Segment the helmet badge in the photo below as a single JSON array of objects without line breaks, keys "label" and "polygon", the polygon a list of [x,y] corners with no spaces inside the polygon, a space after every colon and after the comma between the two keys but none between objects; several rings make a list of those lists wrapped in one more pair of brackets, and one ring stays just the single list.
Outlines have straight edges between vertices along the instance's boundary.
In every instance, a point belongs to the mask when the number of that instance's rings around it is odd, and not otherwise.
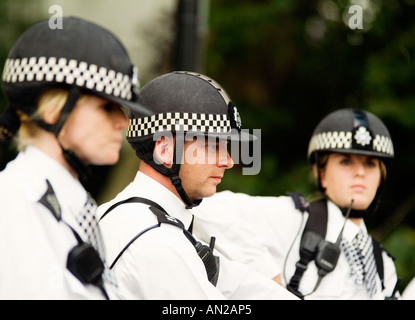
[{"label": "helmet badge", "polygon": [[231,102],[229,102],[228,107],[228,113],[229,119],[231,123],[231,127],[234,128],[236,128],[239,132],[241,129],[242,124],[241,122],[241,118],[239,113],[235,105]]},{"label": "helmet badge", "polygon": [[242,126],[241,119],[240,115],[236,107],[234,105],[234,118],[236,125],[240,130],[241,128],[241,124]]},{"label": "helmet badge", "polygon": [[358,127],[354,136],[356,143],[364,147],[364,146],[369,145],[372,139],[370,132],[368,131],[366,127],[362,126]]},{"label": "helmet badge", "polygon": [[138,94],[140,86],[138,71],[138,68],[135,66],[133,66],[132,69],[132,90],[135,95],[139,95]]}]

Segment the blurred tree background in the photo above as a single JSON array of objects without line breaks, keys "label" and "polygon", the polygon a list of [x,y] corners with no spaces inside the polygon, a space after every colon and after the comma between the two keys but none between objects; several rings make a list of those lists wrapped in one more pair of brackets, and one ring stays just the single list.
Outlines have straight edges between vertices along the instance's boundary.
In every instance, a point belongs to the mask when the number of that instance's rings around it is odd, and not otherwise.
[{"label": "blurred tree background", "polygon": [[[395,160],[388,176],[387,186],[378,212],[367,219],[368,228],[397,258],[396,262],[399,276],[403,278],[403,287],[413,277],[415,270],[415,189],[411,182],[415,177],[415,53],[415,1],[404,0],[362,1],[331,0],[307,1],[273,0],[252,1],[212,0],[210,11],[210,34],[208,40],[204,71],[222,84],[240,110],[244,128],[262,128],[262,166],[260,174],[253,176],[242,176],[239,169],[229,170],[221,188],[235,190],[255,195],[280,195],[290,191],[300,191],[309,196],[316,190],[306,158],[308,143],[314,128],[325,115],[339,108],[363,108],[378,115],[390,129],[395,149]],[[363,29],[350,29],[348,23],[352,15],[347,12],[352,4],[359,4],[363,9]]]},{"label": "blurred tree background", "polygon": [[[202,33],[204,39],[197,51],[198,57],[195,69],[217,80],[231,96],[241,114],[243,128],[261,129],[262,145],[262,166],[259,174],[250,176],[242,175],[240,166],[228,171],[220,187],[254,195],[280,196],[288,191],[300,191],[309,196],[316,191],[306,159],[308,143],[314,128],[325,115],[339,108],[363,108],[374,113],[382,119],[389,129],[394,142],[395,158],[378,213],[366,219],[369,229],[397,259],[398,275],[403,278],[402,289],[415,274],[415,189],[411,182],[415,179],[415,50],[415,0],[231,0],[199,0],[208,11],[207,33]],[[164,17],[158,28],[170,28],[178,37],[169,39],[154,35],[158,32],[147,29],[146,36],[153,39],[152,45],[159,48],[158,62],[153,68],[151,76],[144,76],[143,84],[153,77],[181,66],[177,60],[179,37],[190,37],[180,33],[179,13]],[[120,164],[113,168],[94,169],[94,181],[91,185],[92,194],[102,201],[122,190],[121,186],[107,181],[123,176],[129,182],[137,167],[134,156],[126,147]],[[10,12],[9,0],[1,0],[0,5],[0,62],[4,61],[12,45],[22,30],[33,23],[33,15]],[[352,15],[348,11],[352,3],[363,7],[363,29],[350,29],[348,22]],[[0,170],[16,154],[11,144],[1,144],[0,149]],[[4,95],[0,95],[0,111],[6,104]]]}]

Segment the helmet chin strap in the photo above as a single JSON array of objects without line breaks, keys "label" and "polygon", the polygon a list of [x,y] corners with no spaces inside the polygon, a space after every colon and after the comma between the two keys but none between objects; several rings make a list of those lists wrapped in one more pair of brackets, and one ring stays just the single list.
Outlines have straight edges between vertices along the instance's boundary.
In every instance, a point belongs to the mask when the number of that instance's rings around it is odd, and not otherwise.
[{"label": "helmet chin strap", "polygon": [[64,149],[62,145],[59,143],[62,150],[62,153],[65,160],[78,175],[78,178],[82,185],[86,186],[85,185],[88,179],[91,175],[91,171],[89,166],[84,163],[72,150],[68,149]]},{"label": "helmet chin strap", "polygon": [[180,167],[180,163],[177,163],[176,153],[178,157],[181,160],[184,150],[184,143],[183,139],[175,139],[175,148],[173,158],[173,165],[175,174],[169,177],[172,183],[179,195],[186,205],[186,209],[190,209],[197,206],[201,203],[202,199],[192,201],[188,196],[183,187],[182,182],[179,176]]},{"label": "helmet chin strap", "polygon": [[77,101],[81,94],[81,90],[77,87],[72,87],[69,91],[68,97],[63,108],[57,123],[54,127],[54,133],[62,150],[63,157],[66,161],[73,169],[78,175],[79,180],[84,186],[88,179],[91,175],[91,171],[88,165],[85,164],[76,154],[73,150],[69,149],[65,149],[60,142],[58,137],[60,132],[68,118],[70,113],[74,108]]},{"label": "helmet chin strap", "polygon": [[181,159],[184,149],[184,141],[178,141],[182,139],[177,139],[174,145],[173,160],[173,165],[169,168],[161,164],[155,162],[153,156],[153,151],[149,152],[150,149],[153,150],[154,144],[152,140],[145,141],[145,144],[148,144],[146,148],[142,149],[138,148],[136,151],[137,156],[151,166],[155,170],[170,179],[174,187],[182,200],[186,204],[186,209],[190,209],[197,206],[201,203],[202,199],[194,200],[192,201],[187,194],[183,187],[181,178],[179,177],[180,167],[181,166],[177,159]]},{"label": "helmet chin strap", "polygon": [[181,198],[186,205],[186,209],[190,209],[197,206],[201,203],[202,199],[191,201],[184,189],[182,185],[182,182],[178,175],[174,175],[176,176],[169,177],[173,185]]},{"label": "helmet chin strap", "polygon": [[[383,192],[383,188],[384,182],[383,180],[378,188],[375,196],[373,200],[370,204],[367,209],[363,210],[358,210],[352,209],[349,217],[356,218],[365,218],[369,215],[373,213],[378,209],[380,201],[381,196]],[[340,208],[344,216],[346,214],[347,210],[347,208]]]},{"label": "helmet chin strap", "polygon": [[[375,196],[373,200],[370,204],[367,209],[361,210],[351,209],[350,213],[349,214],[349,218],[365,218],[376,211],[379,205],[382,192],[382,186],[379,186],[379,187]],[[347,207],[342,207],[338,206],[344,216],[346,217],[349,208]],[[321,192],[325,199],[332,201],[334,203],[324,192]]]},{"label": "helmet chin strap", "polygon": [[34,122],[41,127],[46,130],[54,134],[62,151],[63,156],[66,161],[73,170],[77,173],[79,181],[84,185],[90,176],[91,172],[90,168],[79,158],[73,150],[64,148],[59,140],[59,135],[71,112],[74,108],[78,99],[81,94],[80,88],[74,86],[69,89],[68,97],[61,111],[60,115],[56,124],[48,124],[41,120],[35,120]]}]

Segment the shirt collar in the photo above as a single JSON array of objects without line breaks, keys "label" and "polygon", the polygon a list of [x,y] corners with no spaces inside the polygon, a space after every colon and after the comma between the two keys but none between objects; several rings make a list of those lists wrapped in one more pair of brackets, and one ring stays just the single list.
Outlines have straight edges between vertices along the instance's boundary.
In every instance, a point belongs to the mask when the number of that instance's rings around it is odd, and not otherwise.
[{"label": "shirt collar", "polygon": [[[55,160],[39,149],[33,146],[28,146],[25,151],[21,152],[19,156],[22,160],[28,163],[23,170],[27,172],[25,175],[34,184],[35,188],[29,188],[33,190],[42,190],[38,184],[40,180],[42,181],[49,180],[61,207],[69,209],[73,213],[77,213],[84,205],[87,195],[85,190],[81,184],[68,170]],[[44,191],[43,190],[41,195],[32,193],[32,197],[36,197],[36,202],[41,197]],[[46,189],[46,182],[44,187]]]},{"label": "shirt collar", "polygon": [[[344,223],[345,218],[342,213],[339,207],[332,202],[333,201],[328,200],[328,205],[329,219],[334,225],[338,226],[338,229],[334,229],[335,232],[337,232],[335,242],[337,239],[337,237]],[[359,226],[354,223],[349,219],[348,219],[345,225],[342,237],[349,242],[353,240],[357,233],[361,230],[367,234],[367,230],[365,224],[363,220]]]},{"label": "shirt collar", "polygon": [[187,208],[186,210],[184,203],[173,193],[165,187],[153,179],[139,171],[136,176],[130,187],[129,193],[131,193],[131,196],[138,196],[146,198],[155,202],[161,206],[169,215],[181,221],[184,225],[186,229],[189,229],[193,218],[193,216]]}]

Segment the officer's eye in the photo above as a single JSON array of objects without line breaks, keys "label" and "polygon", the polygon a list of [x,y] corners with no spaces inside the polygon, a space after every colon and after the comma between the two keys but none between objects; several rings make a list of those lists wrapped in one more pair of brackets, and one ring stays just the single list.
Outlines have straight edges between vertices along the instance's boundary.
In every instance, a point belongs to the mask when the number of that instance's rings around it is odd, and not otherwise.
[{"label": "officer's eye", "polygon": [[102,105],[102,107],[106,112],[111,113],[115,112],[122,111],[121,107],[117,104],[111,102],[107,102]]},{"label": "officer's eye", "polygon": [[367,159],[366,164],[367,167],[373,168],[377,166],[377,159],[372,158],[368,158],[370,159]]},{"label": "officer's eye", "polygon": [[350,163],[350,162],[349,158],[345,157],[340,159],[340,164],[343,165],[349,165]]},{"label": "officer's eye", "polygon": [[216,152],[216,151],[218,148],[219,147],[218,144],[214,143],[216,144],[207,144],[207,148],[209,152]]}]

